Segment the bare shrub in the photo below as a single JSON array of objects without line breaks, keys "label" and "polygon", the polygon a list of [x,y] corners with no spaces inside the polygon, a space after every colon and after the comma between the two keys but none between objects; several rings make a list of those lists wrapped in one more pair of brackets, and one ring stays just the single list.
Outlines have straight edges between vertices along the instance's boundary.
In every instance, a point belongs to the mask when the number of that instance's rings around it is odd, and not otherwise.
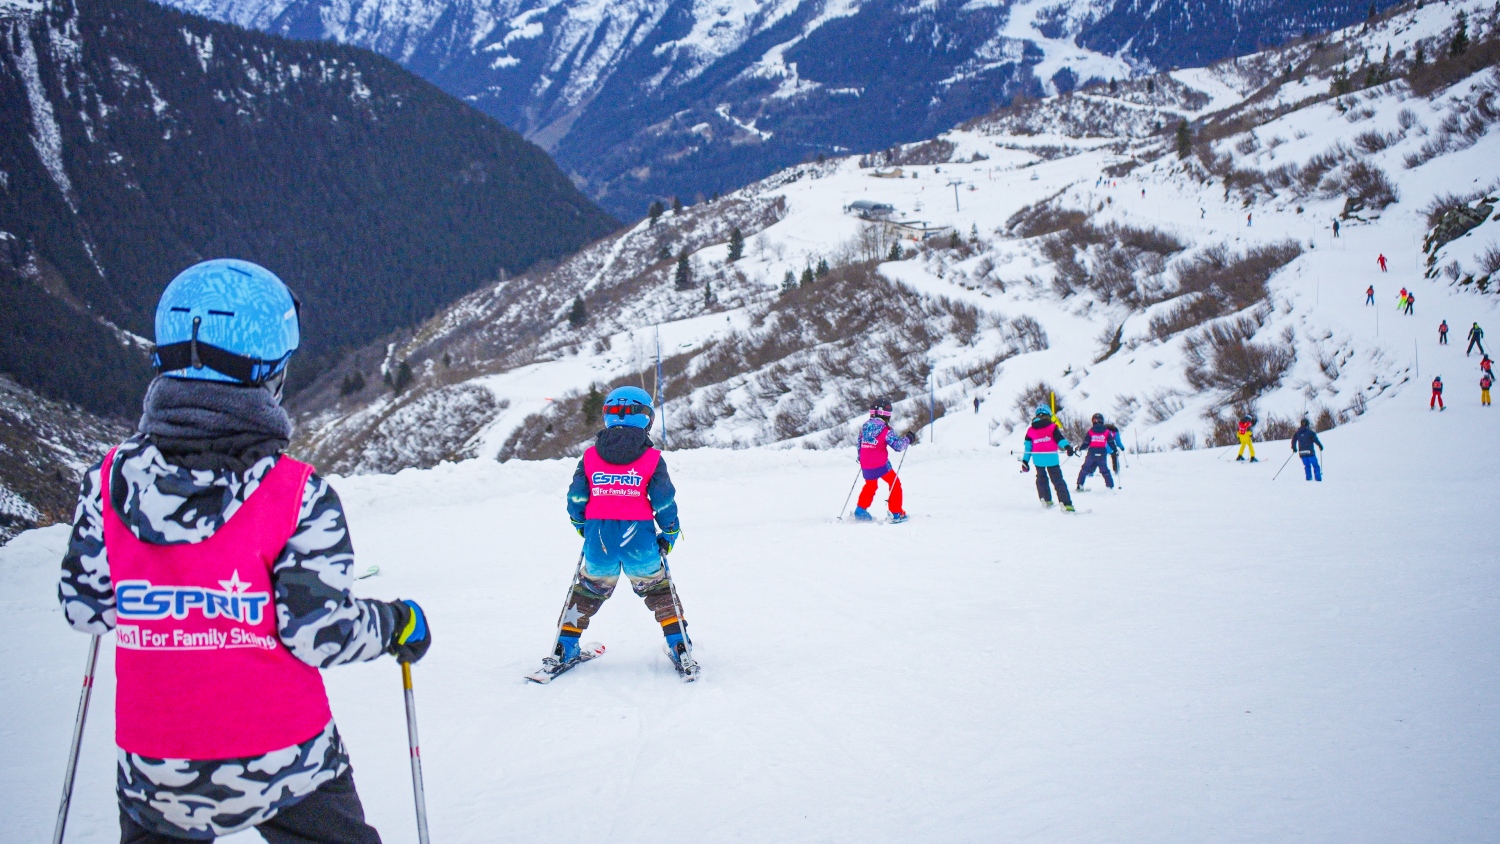
[{"label": "bare shrub", "polygon": [[[1022,425],[1032,420],[1035,408],[1042,406],[1050,406],[1056,393],[1052,386],[1045,382],[1039,381],[1021,390],[1013,404]],[[1057,410],[1061,410],[1060,403]]]},{"label": "bare shrub", "polygon": [[1404,130],[1409,130],[1418,123],[1418,117],[1410,108],[1402,108],[1397,116],[1398,125]]},{"label": "bare shrub", "polygon": [[1368,207],[1380,210],[1397,201],[1398,195],[1395,187],[1383,170],[1379,168],[1362,161],[1355,161],[1348,165],[1339,174],[1331,175],[1324,181],[1324,189],[1331,194],[1342,194],[1355,198]]},{"label": "bare shrub", "polygon": [[1376,153],[1388,147],[1391,141],[1389,136],[1373,130],[1364,132],[1356,136],[1354,140],[1355,146],[1365,153]]},{"label": "bare shrub", "polygon": [[1056,206],[1049,200],[1023,207],[1006,221],[1006,231],[1020,237],[1029,238],[1061,231],[1085,223],[1088,217],[1087,212],[1075,209],[1063,209]]},{"label": "bare shrub", "polygon": [[1313,414],[1311,419],[1314,430],[1319,433],[1333,429],[1338,423],[1334,414],[1329,408],[1320,405],[1316,414]]},{"label": "bare shrub", "polygon": [[1266,441],[1285,440],[1290,439],[1295,433],[1299,426],[1299,422],[1290,418],[1278,417],[1273,415],[1269,415],[1257,425],[1261,438]]},{"label": "bare shrub", "polygon": [[1198,294],[1195,298],[1187,299],[1170,311],[1151,320],[1152,336],[1162,339],[1216,317],[1233,313],[1263,300],[1267,294],[1266,283],[1274,273],[1301,254],[1301,245],[1294,240],[1252,248],[1243,254],[1232,253],[1222,245],[1209,248],[1178,268],[1176,275],[1178,291],[1182,294]]},{"label": "bare shrub", "polygon": [[1174,442],[1175,447],[1181,451],[1196,450],[1198,441],[1196,433],[1190,430],[1179,433]]},{"label": "bare shrub", "polygon": [[1482,273],[1486,275],[1492,275],[1500,271],[1500,245],[1490,245],[1485,251],[1478,255],[1477,259],[1479,263]]},{"label": "bare shrub", "polygon": [[1453,209],[1468,206],[1475,201],[1485,197],[1490,192],[1496,188],[1492,185],[1488,189],[1472,191],[1461,194],[1447,193],[1435,197],[1421,212],[1425,215],[1427,227],[1430,229],[1436,226],[1443,216]]},{"label": "bare shrub", "polygon": [[1188,336],[1185,341],[1186,377],[1189,384],[1199,390],[1216,390],[1224,393],[1228,401],[1239,404],[1246,404],[1278,384],[1295,359],[1295,352],[1281,345],[1252,343],[1249,339],[1260,328],[1254,319],[1242,318],[1213,324],[1199,332]]},{"label": "bare shrub", "polygon": [[1185,402],[1180,398],[1181,394],[1174,390],[1167,389],[1158,391],[1147,399],[1144,406],[1146,419],[1149,424],[1161,424],[1174,416],[1185,407]]},{"label": "bare shrub", "polygon": [[1019,353],[1035,352],[1049,349],[1049,342],[1046,333],[1041,324],[1029,315],[1023,315],[1010,320],[1007,326],[1009,337]]}]

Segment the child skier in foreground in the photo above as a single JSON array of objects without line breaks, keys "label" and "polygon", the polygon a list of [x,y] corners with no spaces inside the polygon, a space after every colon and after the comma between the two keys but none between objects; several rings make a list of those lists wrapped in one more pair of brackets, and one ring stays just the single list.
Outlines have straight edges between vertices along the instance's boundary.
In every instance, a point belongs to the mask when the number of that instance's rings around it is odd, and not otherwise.
[{"label": "child skier in foreground", "polygon": [[881,480],[886,482],[890,491],[887,504],[892,523],[900,523],[909,519],[903,507],[903,494],[900,481],[889,460],[889,450],[903,452],[910,446],[910,438],[892,434],[889,424],[893,406],[885,400],[878,400],[870,407],[870,417],[861,428],[858,457],[864,482],[853,517],[859,521],[874,521],[867,508],[872,504]]},{"label": "child skier in foreground", "polygon": [[636,387],[620,387],[608,393],[603,409],[606,426],[580,460],[567,495],[568,515],[584,543],[580,566],[565,602],[554,652],[529,679],[543,683],[574,666],[603,652],[602,646],[580,647],[581,634],[616,586],[622,570],[661,626],[670,658],[685,681],[695,680],[700,669],[692,657],[681,609],[665,560],[681,535],[674,489],[660,451],[654,447],[648,433],[654,417],[650,394]]},{"label": "child skier in foreground", "polygon": [[190,267],[168,285],[155,315],[157,377],[148,388],[138,432],[86,473],[57,592],[66,618],[75,629],[98,636],[115,629],[117,783],[122,843],[149,844],[211,839],[255,827],[270,844],[379,844],[379,834],[366,823],[345,748],[331,713],[319,669],[393,654],[404,663],[421,660],[431,641],[424,612],[412,601],[385,602],[352,597],[354,553],[338,495],[310,466],[284,456],[292,424],[279,403],[287,362],[301,340],[295,299],[275,274],[248,262],[216,259]]},{"label": "child skier in foreground", "polygon": [[1060,466],[1059,449],[1063,449],[1071,456],[1076,452],[1063,434],[1060,426],[1054,421],[1051,410],[1046,406],[1039,406],[1025,435],[1025,444],[1022,462],[1022,472],[1029,472],[1034,461],[1037,469],[1036,484],[1039,497],[1049,508],[1054,504],[1048,486],[1049,479],[1066,512],[1075,512]]}]

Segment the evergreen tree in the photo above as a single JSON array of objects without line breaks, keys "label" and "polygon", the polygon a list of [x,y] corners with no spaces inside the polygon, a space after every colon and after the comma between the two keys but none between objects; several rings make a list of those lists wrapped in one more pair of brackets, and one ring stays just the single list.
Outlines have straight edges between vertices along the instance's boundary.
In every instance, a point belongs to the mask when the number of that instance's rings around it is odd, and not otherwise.
[{"label": "evergreen tree", "polygon": [[738,226],[732,228],[729,236],[728,253],[728,262],[732,263],[738,260],[743,256],[744,238],[742,233]]},{"label": "evergreen tree", "polygon": [[1148,78],[1147,83],[1147,94],[1154,94],[1156,90],[1156,84],[1154,78]]},{"label": "evergreen tree", "polygon": [[1463,55],[1469,47],[1469,38],[1467,32],[1467,24],[1466,13],[1461,10],[1456,14],[1456,30],[1449,46],[1449,55],[1456,58]]},{"label": "evergreen tree", "polygon": [[345,375],[341,383],[340,392],[341,396],[347,396],[361,391],[367,385],[364,377],[361,372],[356,371]]},{"label": "evergreen tree", "polygon": [[652,202],[648,209],[648,214],[651,226],[655,225],[663,214],[665,210],[663,204],[658,200]]},{"label": "evergreen tree", "polygon": [[683,205],[679,197],[674,196],[672,202],[672,210],[675,216],[680,215],[683,209]]},{"label": "evergreen tree", "polygon": [[1191,131],[1186,120],[1182,120],[1176,130],[1176,151],[1179,159],[1185,159],[1190,155],[1191,151],[1192,136]]},{"label": "evergreen tree", "polygon": [[804,286],[813,285],[815,278],[812,267],[806,267],[800,277],[800,284]]},{"label": "evergreen tree", "polygon": [[677,290],[689,290],[693,285],[689,260],[689,255],[685,247],[680,253],[678,257],[674,274],[674,285]]},{"label": "evergreen tree", "polygon": [[887,261],[899,261],[904,259],[904,253],[900,243],[898,241],[891,243],[891,248],[887,256]]},{"label": "evergreen tree", "polygon": [[706,277],[704,283],[704,297],[703,302],[705,309],[711,308],[714,302],[714,296],[711,284],[711,279]]},{"label": "evergreen tree", "polygon": [[445,368],[451,368],[452,362],[451,355],[447,352],[445,352],[442,357],[442,361]]},{"label": "evergreen tree", "polygon": [[828,275],[831,269],[825,257],[820,259],[815,268],[815,274],[817,278],[822,278]]},{"label": "evergreen tree", "polygon": [[568,319],[570,326],[576,329],[584,325],[587,320],[588,316],[584,302],[581,296],[576,297],[568,314]]},{"label": "evergreen tree", "polygon": [[1116,79],[1112,77],[1109,81],[1109,92],[1112,94],[1116,94],[1118,91],[1118,83]]},{"label": "evergreen tree", "polygon": [[1376,3],[1372,1],[1368,7],[1367,20],[1372,21],[1376,18],[1377,12]]},{"label": "evergreen tree", "polygon": [[605,400],[605,394],[599,390],[598,385],[591,385],[582,402],[581,411],[586,423],[597,424],[601,417]]},{"label": "evergreen tree", "polygon": [[394,370],[394,374],[387,373],[387,379],[394,393],[398,394],[411,384],[414,377],[413,371],[406,360],[401,360]]},{"label": "evergreen tree", "polygon": [[979,235],[976,222],[971,225],[970,237],[969,237],[971,244],[978,244],[979,240]]},{"label": "evergreen tree", "polygon": [[791,270],[787,270],[784,275],[781,285],[781,292],[784,294],[796,289],[798,285],[795,277]]},{"label": "evergreen tree", "polygon": [[1425,65],[1425,56],[1424,45],[1419,41],[1415,47],[1413,63],[1413,70],[1421,70]]},{"label": "evergreen tree", "polygon": [[664,243],[658,248],[657,259],[660,261],[672,260],[672,252],[669,245]]}]

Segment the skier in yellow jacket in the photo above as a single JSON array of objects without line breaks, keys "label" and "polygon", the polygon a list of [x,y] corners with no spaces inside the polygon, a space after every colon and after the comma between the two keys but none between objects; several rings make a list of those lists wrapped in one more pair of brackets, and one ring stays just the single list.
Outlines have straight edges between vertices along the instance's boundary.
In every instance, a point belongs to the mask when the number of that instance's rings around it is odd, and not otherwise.
[{"label": "skier in yellow jacket", "polygon": [[1247,448],[1249,453],[1249,462],[1258,462],[1253,443],[1253,428],[1255,420],[1247,415],[1240,420],[1237,430],[1237,437],[1240,444],[1237,461],[1245,462],[1245,455]]}]

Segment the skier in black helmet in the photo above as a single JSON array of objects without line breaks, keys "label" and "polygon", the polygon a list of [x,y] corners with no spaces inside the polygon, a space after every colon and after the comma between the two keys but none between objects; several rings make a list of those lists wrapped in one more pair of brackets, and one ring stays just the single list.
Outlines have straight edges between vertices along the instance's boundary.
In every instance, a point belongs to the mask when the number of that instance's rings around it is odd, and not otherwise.
[{"label": "skier in black helmet", "polygon": [[1105,424],[1103,414],[1094,413],[1091,420],[1092,425],[1087,434],[1087,452],[1076,482],[1076,489],[1084,492],[1084,484],[1096,469],[1101,473],[1108,488],[1114,489],[1114,481],[1108,463],[1111,435]]}]

